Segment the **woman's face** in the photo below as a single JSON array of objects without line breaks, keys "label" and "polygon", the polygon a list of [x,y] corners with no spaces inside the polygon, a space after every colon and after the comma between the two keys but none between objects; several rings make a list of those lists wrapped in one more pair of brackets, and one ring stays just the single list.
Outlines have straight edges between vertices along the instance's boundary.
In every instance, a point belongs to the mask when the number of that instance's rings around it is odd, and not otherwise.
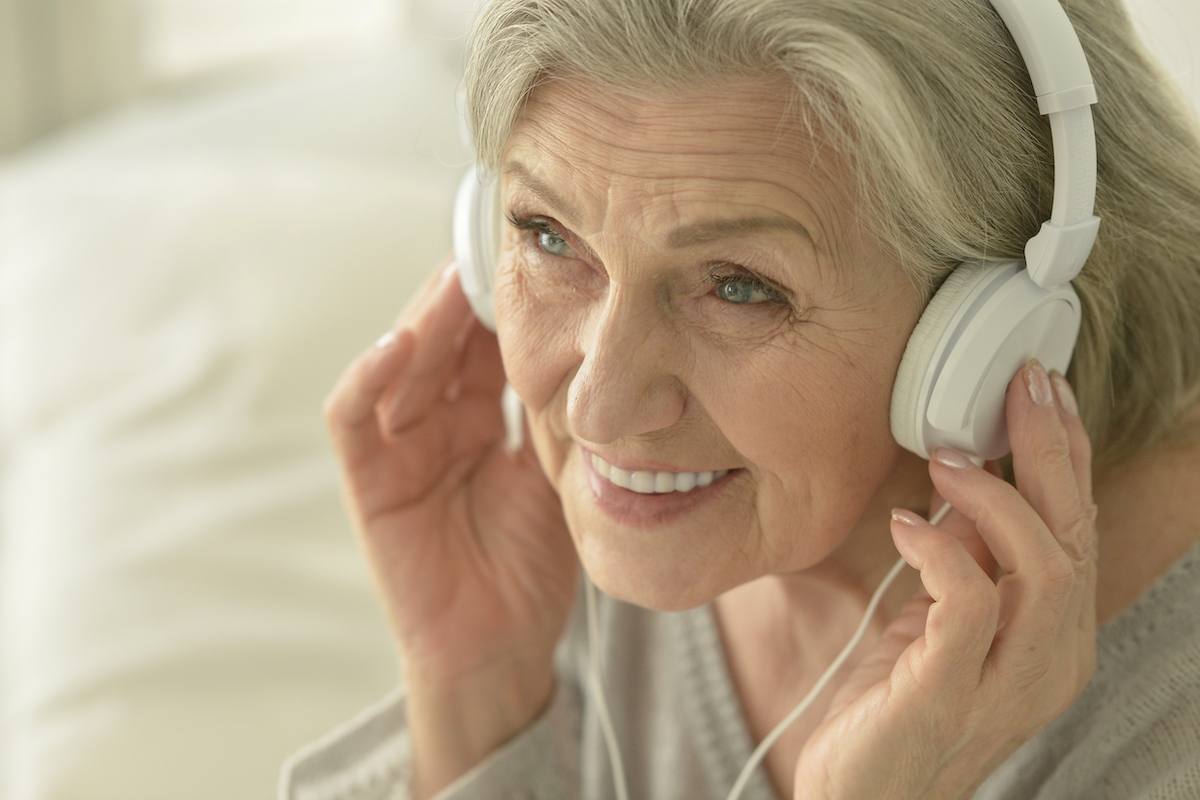
[{"label": "woman's face", "polygon": [[766,574],[795,572],[863,551],[853,545],[855,527],[873,526],[881,558],[889,561],[886,514],[893,504],[914,503],[914,461],[891,438],[888,419],[891,388],[904,345],[920,313],[918,293],[901,270],[859,227],[849,177],[833,153],[816,145],[788,115],[785,85],[762,81],[733,81],[685,93],[623,95],[578,80],[550,82],[536,90],[509,138],[502,168],[502,204],[508,218],[496,283],[498,331],[509,381],[525,402],[537,455],[559,494],[582,562],[595,583],[615,597],[658,609],[683,609],[707,602],[725,590]]}]

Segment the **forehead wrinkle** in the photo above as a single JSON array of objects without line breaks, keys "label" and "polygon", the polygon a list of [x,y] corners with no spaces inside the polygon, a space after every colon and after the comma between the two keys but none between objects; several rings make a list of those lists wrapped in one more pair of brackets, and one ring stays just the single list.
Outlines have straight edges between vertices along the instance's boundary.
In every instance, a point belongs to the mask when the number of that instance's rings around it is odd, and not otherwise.
[{"label": "forehead wrinkle", "polygon": [[[676,155],[715,156],[725,152],[723,148],[712,149],[708,144],[716,134],[736,133],[747,147],[769,151],[790,144],[811,149],[812,141],[806,126],[797,124],[789,82],[785,80],[763,82],[761,78],[732,79],[711,85],[697,84],[697,93],[671,94],[658,89],[636,90],[604,89],[582,76],[536,87],[518,113],[518,120],[545,122],[541,114],[557,111],[553,100],[588,108],[586,125],[579,114],[562,115],[556,119],[557,124],[594,139],[608,139],[607,146],[647,156]],[[735,109],[723,107],[729,96],[763,103],[749,110],[744,104]],[[688,121],[696,109],[702,110],[705,124],[701,131]],[[657,136],[662,136],[663,147],[655,146]],[[747,126],[750,120],[757,120],[759,125]],[[645,149],[633,143],[642,143],[649,145]]]},{"label": "forehead wrinkle", "polygon": [[[734,211],[730,219],[676,219],[674,228],[719,221],[726,230],[682,230],[661,239],[658,246],[674,249],[769,229],[772,225],[756,219],[778,217],[794,222],[793,234],[817,255],[815,266],[823,274],[833,268],[827,248],[835,249],[836,230],[827,230],[831,222],[818,212],[840,178],[838,166],[819,155],[823,150],[808,127],[797,123],[788,105],[746,115],[743,107],[735,113],[722,107],[719,91],[715,105],[701,92],[706,124],[698,129],[687,111],[698,107],[688,98],[636,93],[592,91],[588,82],[540,87],[522,108],[509,143],[509,158],[522,160],[525,174],[541,173],[544,159],[552,162],[553,170],[547,176],[563,194],[555,193],[548,182],[519,180],[533,195],[580,217],[583,206],[570,205],[575,188],[606,186],[595,199],[610,213],[622,207],[623,190],[612,182],[634,180],[641,184],[701,177],[711,181],[745,181],[747,163],[775,168],[767,193],[781,192],[804,209],[804,224],[794,214],[742,209],[746,219],[756,221],[741,226]],[[716,140],[721,132],[737,133],[744,152],[740,163],[727,164],[720,158],[726,151]],[[775,159],[786,147],[794,147],[800,187],[784,181]],[[670,157],[699,160],[700,172],[662,173],[659,168]],[[759,84],[737,94],[738,98],[771,97]],[[669,190],[657,198],[678,205],[678,196]],[[569,177],[572,186],[557,186],[558,171]],[[589,113],[563,114],[563,107],[585,108]],[[643,216],[651,210],[644,206],[638,210]],[[609,217],[602,211],[595,222]]]}]

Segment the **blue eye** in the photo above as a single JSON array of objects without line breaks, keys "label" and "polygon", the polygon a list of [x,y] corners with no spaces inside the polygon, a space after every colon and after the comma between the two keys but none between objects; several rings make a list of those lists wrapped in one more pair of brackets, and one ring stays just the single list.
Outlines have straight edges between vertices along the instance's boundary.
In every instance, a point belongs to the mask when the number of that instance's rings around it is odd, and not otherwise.
[{"label": "blue eye", "polygon": [[551,255],[568,257],[573,254],[569,245],[562,236],[552,229],[548,228],[539,229],[537,238],[540,249]]},{"label": "blue eye", "polygon": [[510,213],[506,215],[509,223],[516,229],[531,232],[536,240],[538,249],[550,256],[572,258],[577,257],[570,245],[565,238],[546,218],[534,216],[520,216]]},{"label": "blue eye", "polygon": [[732,276],[714,276],[717,286],[715,292],[720,299],[730,304],[755,304],[767,302],[777,305],[787,305],[787,300],[779,291],[767,285],[752,275],[736,275]]}]

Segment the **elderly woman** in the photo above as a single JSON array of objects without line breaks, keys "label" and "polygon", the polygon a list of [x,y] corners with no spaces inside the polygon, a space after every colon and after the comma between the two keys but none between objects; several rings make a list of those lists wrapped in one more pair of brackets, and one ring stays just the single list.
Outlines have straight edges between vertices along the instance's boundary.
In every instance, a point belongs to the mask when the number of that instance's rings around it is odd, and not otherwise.
[{"label": "elderly woman", "polygon": [[[895,442],[889,420],[894,385],[908,341],[934,291],[962,261],[1013,261],[1051,210],[1054,169],[1050,132],[1010,33],[986,0],[494,0],[482,12],[472,37],[466,89],[481,165],[498,180],[504,227],[495,279],[496,336],[474,319],[451,265],[438,271],[390,333],[349,368],[327,405],[349,501],[398,643],[405,690],[291,762],[283,782],[288,797],[726,798],[757,744],[809,693],[867,613],[866,636],[738,790],[744,798],[1197,798],[1200,788],[1200,144],[1190,116],[1136,40],[1120,0],[1073,0],[1068,9],[1095,76],[1099,236],[1075,287],[1083,305],[1082,331],[1067,378],[1031,360],[1011,380],[1004,405],[1012,458],[983,465],[946,446],[926,461]],[[527,438],[519,451],[506,448],[500,397],[506,379],[525,405]],[[875,608],[867,602],[898,553],[910,565]],[[588,626],[580,570],[605,593]],[[952,510],[935,526],[926,519],[947,501]]]}]

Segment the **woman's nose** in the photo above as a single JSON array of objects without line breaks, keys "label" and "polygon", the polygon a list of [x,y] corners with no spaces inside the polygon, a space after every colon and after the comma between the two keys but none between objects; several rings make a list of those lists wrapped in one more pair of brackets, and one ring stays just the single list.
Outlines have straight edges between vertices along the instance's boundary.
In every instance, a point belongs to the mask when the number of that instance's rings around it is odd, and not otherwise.
[{"label": "woman's nose", "polygon": [[583,360],[570,385],[568,395],[568,420],[575,434],[590,443],[609,444],[621,438],[645,434],[670,427],[682,416],[686,399],[684,387],[671,368],[678,354],[672,352],[675,339],[654,298],[644,296],[639,288],[613,285],[602,308],[584,334],[582,343]]}]

